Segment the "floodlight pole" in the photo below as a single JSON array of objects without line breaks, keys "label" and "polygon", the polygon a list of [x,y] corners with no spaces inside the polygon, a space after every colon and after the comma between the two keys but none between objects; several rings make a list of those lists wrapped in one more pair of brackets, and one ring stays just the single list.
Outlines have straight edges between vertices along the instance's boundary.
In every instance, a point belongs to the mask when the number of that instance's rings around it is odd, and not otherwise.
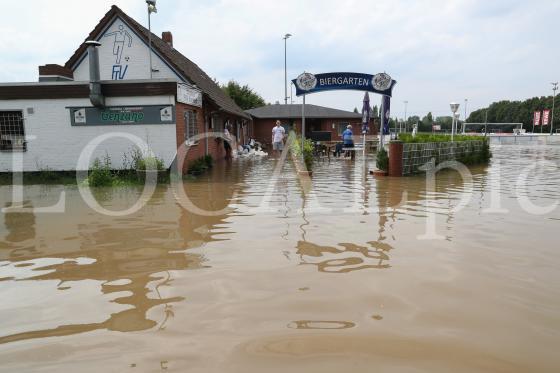
[{"label": "floodlight pole", "polygon": [[149,35],[149,57],[150,75],[150,79],[154,78],[153,77],[152,57],[152,53],[151,36],[151,13],[148,9],[148,15]]},{"label": "floodlight pole", "polygon": [[149,59],[150,79],[154,78],[153,77],[152,52],[151,31],[151,14],[152,12],[157,13],[156,2],[155,0],[146,0],[147,5],[148,5],[147,9],[148,13],[148,26],[149,34],[148,32],[149,52]]},{"label": "floodlight pole", "polygon": [[288,33],[283,37],[285,46],[284,50],[285,74],[285,82],[284,80],[285,86],[285,97],[284,95],[285,104],[287,104],[288,97],[287,94],[287,39],[292,36],[292,35]]}]

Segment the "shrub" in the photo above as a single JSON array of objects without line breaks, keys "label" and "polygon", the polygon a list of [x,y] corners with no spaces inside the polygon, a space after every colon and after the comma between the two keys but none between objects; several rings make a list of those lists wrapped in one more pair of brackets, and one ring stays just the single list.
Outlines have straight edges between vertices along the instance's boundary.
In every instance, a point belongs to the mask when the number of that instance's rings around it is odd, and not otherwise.
[{"label": "shrub", "polygon": [[141,171],[152,170],[162,171],[166,169],[165,168],[163,160],[159,158],[154,156],[155,157],[143,157],[137,160],[136,163],[136,169]]},{"label": "shrub", "polygon": [[[211,164],[209,167],[208,162],[209,162],[207,157],[200,157],[195,160],[190,164],[188,169],[188,173],[194,175],[199,175],[201,174],[210,168],[211,168]],[[211,158],[210,156],[210,160],[211,162]]]},{"label": "shrub", "polygon": [[388,164],[389,160],[387,151],[382,147],[378,150],[376,160],[376,165],[378,169],[384,171],[388,171]]},{"label": "shrub", "polygon": [[204,160],[208,168],[212,168],[213,164],[213,159],[212,155],[208,154],[209,155],[204,156]]},{"label": "shrub", "polygon": [[[304,143],[303,152],[303,160],[306,167],[308,171],[311,171],[313,164],[313,155],[314,147],[313,143],[311,139],[305,139]],[[290,134],[289,140],[290,146],[290,150],[295,158],[299,160],[302,156],[301,141],[297,137],[293,130]]]},{"label": "shrub", "polygon": [[89,172],[88,177],[88,182],[89,186],[97,187],[102,186],[108,186],[112,185],[113,181],[113,176],[111,173],[111,169],[110,158],[106,155],[103,162],[96,158]]},{"label": "shrub", "polygon": [[[451,142],[451,135],[443,134],[418,134],[414,137],[408,133],[400,133],[398,139],[405,143],[422,143],[445,142]],[[466,141],[481,141],[482,137],[477,136],[461,135],[455,135],[453,139],[457,142]]]}]

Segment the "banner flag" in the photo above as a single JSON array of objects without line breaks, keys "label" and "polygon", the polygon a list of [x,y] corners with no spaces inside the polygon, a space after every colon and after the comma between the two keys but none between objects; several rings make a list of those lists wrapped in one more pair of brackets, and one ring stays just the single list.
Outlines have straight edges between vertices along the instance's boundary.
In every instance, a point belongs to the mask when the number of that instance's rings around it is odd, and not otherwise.
[{"label": "banner flag", "polygon": [[549,125],[550,115],[550,110],[544,110],[542,116],[542,124],[545,125]]},{"label": "banner flag", "polygon": [[533,125],[536,126],[540,126],[541,114],[541,112],[539,111],[535,111],[534,114],[534,118]]}]

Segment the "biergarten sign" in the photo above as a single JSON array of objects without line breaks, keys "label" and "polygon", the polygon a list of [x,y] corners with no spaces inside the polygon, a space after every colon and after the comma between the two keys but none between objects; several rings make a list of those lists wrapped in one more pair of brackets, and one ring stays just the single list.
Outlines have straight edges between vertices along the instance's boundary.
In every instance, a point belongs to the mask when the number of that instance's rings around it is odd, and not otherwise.
[{"label": "biergarten sign", "polygon": [[393,88],[396,83],[387,73],[379,73],[374,75],[358,73],[344,72],[338,72],[318,74],[313,74],[305,72],[292,81],[296,88],[296,95],[299,96],[319,92],[334,90],[355,90],[372,92],[391,97]]},{"label": "biergarten sign", "polygon": [[71,126],[81,126],[122,125],[142,125],[173,124],[175,121],[175,107],[172,105],[147,105],[143,106],[120,106],[99,108],[95,107],[69,107]]}]

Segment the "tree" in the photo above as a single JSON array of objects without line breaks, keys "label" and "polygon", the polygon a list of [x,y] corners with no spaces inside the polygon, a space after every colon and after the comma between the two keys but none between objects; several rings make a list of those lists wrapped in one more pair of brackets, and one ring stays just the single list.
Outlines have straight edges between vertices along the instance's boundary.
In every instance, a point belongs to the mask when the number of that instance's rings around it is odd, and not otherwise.
[{"label": "tree", "polygon": [[374,105],[372,108],[372,112],[371,116],[375,118],[379,117],[379,109],[377,105]]},{"label": "tree", "polygon": [[233,80],[230,80],[227,85],[221,85],[221,89],[230,97],[235,101],[235,102],[241,109],[246,110],[266,105],[265,100],[257,93],[247,85],[242,86],[237,82]]},{"label": "tree", "polygon": [[422,132],[428,132],[432,131],[432,126],[434,122],[434,120],[431,112],[429,112],[426,116],[422,118],[421,123],[420,121],[418,130]]},{"label": "tree", "polygon": [[[489,107],[476,110],[470,113],[467,122],[474,123],[484,123],[486,119],[487,114],[489,123],[523,123],[524,127],[530,131],[532,128],[534,112],[552,108],[552,95],[545,97],[535,97],[521,101],[512,101],[504,100],[492,103]],[[555,128],[558,124],[556,118],[560,118],[560,112],[559,105],[556,105],[554,114],[555,120]],[[546,126],[542,129],[548,132],[550,127]],[[560,94],[556,98],[556,102],[559,102]]]},{"label": "tree", "polygon": [[356,106],[353,111],[355,113],[359,113],[358,109],[357,108]]}]

